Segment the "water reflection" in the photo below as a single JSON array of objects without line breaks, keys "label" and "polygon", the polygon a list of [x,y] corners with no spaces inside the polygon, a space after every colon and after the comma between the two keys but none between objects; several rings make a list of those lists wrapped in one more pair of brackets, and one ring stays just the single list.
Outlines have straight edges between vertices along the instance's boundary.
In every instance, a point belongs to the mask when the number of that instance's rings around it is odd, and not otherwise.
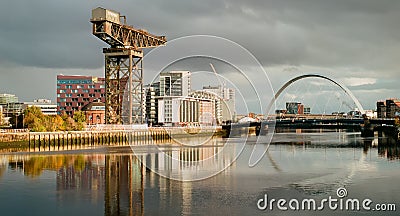
[{"label": "water reflection", "polygon": [[[146,212],[167,212],[171,214],[189,213],[192,203],[191,199],[192,193],[191,182],[179,182],[163,178],[153,172],[149,168],[170,176],[189,175],[210,170],[214,171],[213,167],[225,167],[230,165],[234,158],[234,148],[230,147],[232,154],[214,158],[213,155],[218,154],[224,147],[218,140],[213,140],[204,147],[184,147],[170,146],[163,149],[164,155],[158,152],[144,153],[136,156],[132,153],[120,154],[91,154],[77,155],[73,154],[59,155],[36,155],[32,154],[0,155],[0,177],[7,172],[20,172],[29,179],[38,179],[50,173],[55,173],[55,187],[56,201],[61,205],[67,205],[82,199],[92,205],[97,205],[102,202],[104,203],[104,215],[143,215],[145,211],[145,203],[148,203]],[[171,205],[178,206],[170,209]]]},{"label": "water reflection", "polygon": [[[51,209],[47,214],[56,215],[69,215],[73,214],[96,215],[102,214],[107,215],[177,215],[222,213],[249,214],[256,210],[254,202],[265,190],[272,193],[274,188],[280,188],[279,192],[288,191],[292,194],[298,193],[302,196],[319,196],[333,193],[339,186],[355,184],[360,180],[360,176],[367,179],[369,175],[379,169],[386,170],[396,170],[399,163],[378,164],[377,160],[370,158],[378,155],[392,160],[400,160],[400,148],[396,146],[379,146],[374,149],[374,140],[358,138],[355,142],[354,134],[334,134],[325,136],[327,140],[339,138],[349,146],[333,145],[321,147],[325,141],[318,136],[313,136],[299,146],[297,142],[272,145],[266,156],[255,169],[249,169],[247,163],[252,145],[251,140],[247,145],[249,150],[226,170],[220,174],[204,181],[192,182],[182,182],[163,178],[150,170],[156,170],[170,176],[187,175],[214,168],[210,165],[225,166],[231,164],[237,151],[234,139],[229,146],[219,140],[213,140],[205,147],[166,146],[160,150],[166,154],[160,154],[159,150],[136,155],[130,153],[120,154],[88,154],[46,155],[28,154],[0,155],[0,199],[4,202],[0,206],[5,213],[15,213],[15,208],[8,207],[12,202],[5,199],[5,194],[23,197],[29,194],[44,194],[55,199],[46,201],[46,208]],[[230,147],[225,150],[230,153],[215,159],[212,155],[221,151],[225,147]],[[35,192],[37,185],[29,187],[38,181],[47,183]],[[365,192],[365,188],[370,189],[369,185],[358,190],[361,195]],[[43,206],[26,206],[27,209],[43,208]],[[22,180],[14,173],[21,173],[26,180]],[[32,202],[32,198],[28,197],[23,202]],[[11,190],[7,191],[5,187],[15,187]],[[351,189],[351,193],[357,193],[356,189]],[[378,171],[374,178],[381,175]],[[47,213],[40,212],[36,215],[42,215]],[[379,190],[384,190],[384,183]],[[358,147],[354,149],[354,141]],[[19,192],[14,188],[22,188]]]},{"label": "water reflection", "polygon": [[400,158],[400,147],[398,146],[378,146],[378,152],[381,157],[388,158],[390,160],[399,160]]}]

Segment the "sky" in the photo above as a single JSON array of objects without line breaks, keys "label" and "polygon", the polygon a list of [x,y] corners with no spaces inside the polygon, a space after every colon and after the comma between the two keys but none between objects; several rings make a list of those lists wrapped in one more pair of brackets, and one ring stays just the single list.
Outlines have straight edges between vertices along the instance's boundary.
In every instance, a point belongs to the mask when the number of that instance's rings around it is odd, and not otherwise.
[{"label": "sky", "polygon": [[[376,101],[387,98],[400,97],[400,91],[398,67],[400,54],[400,0],[340,0],[332,1],[310,0],[278,0],[274,1],[204,0],[200,1],[188,0],[119,1],[77,0],[62,1],[58,0],[18,0],[18,1],[0,1],[0,80],[0,93],[15,93],[21,101],[31,101],[38,98],[56,99],[56,74],[74,74],[104,76],[104,57],[101,49],[108,46],[91,34],[91,10],[100,6],[118,11],[127,16],[127,22],[137,28],[143,28],[156,35],[165,35],[169,41],[186,36],[195,35],[213,35],[235,42],[257,58],[268,77],[275,91],[291,78],[304,74],[321,74],[339,81],[347,86],[359,100],[365,109],[374,109]],[[248,65],[245,74],[259,73]],[[217,65],[218,74],[229,73],[221,66]],[[306,84],[318,86],[319,80]],[[306,104],[309,99],[302,97]],[[257,85],[262,85],[262,80]]]}]

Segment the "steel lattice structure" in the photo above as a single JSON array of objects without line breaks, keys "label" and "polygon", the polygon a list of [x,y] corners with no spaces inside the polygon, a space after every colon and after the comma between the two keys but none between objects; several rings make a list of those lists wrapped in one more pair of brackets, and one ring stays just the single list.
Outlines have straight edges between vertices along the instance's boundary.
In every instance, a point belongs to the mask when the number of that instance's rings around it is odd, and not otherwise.
[{"label": "steel lattice structure", "polygon": [[[143,64],[142,66],[143,53],[142,48],[152,48],[166,44],[166,38],[163,36],[156,36],[151,34],[144,30],[136,29],[131,26],[127,25],[124,18],[124,23],[119,22],[121,17],[119,13],[114,11],[101,8],[92,9],[92,19],[90,20],[93,24],[93,35],[110,45],[110,48],[104,48],[103,52],[105,56],[106,102],[106,124],[140,124],[144,122],[144,106],[143,83]],[[127,100],[124,101],[124,95]]]}]

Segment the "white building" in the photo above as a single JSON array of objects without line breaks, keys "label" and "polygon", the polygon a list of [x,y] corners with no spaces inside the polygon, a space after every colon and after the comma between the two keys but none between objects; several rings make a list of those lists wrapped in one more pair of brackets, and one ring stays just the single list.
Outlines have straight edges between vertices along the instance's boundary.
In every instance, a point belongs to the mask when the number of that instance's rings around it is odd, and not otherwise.
[{"label": "white building", "polygon": [[57,104],[51,102],[51,100],[45,99],[38,99],[31,102],[24,102],[23,106],[23,110],[24,109],[28,107],[33,107],[31,106],[39,107],[44,115],[57,115]]},{"label": "white building", "polygon": [[189,97],[166,96],[159,98],[158,103],[158,123],[162,124],[166,126],[176,126],[193,125],[197,125],[199,122],[199,101],[193,98]]},{"label": "white building", "polygon": [[191,76],[191,72],[189,71],[171,71],[169,72],[164,72],[160,73],[160,95],[161,97],[166,96],[188,96],[191,88],[191,82],[190,80]]},{"label": "white building", "polygon": [[213,125],[220,124],[222,123],[222,119],[221,98],[215,93],[202,90],[198,90],[196,91],[192,91],[190,94],[191,97],[195,98],[199,101],[200,105],[199,114],[200,118],[199,121],[201,125]]},{"label": "white building", "polygon": [[235,90],[231,88],[227,88],[223,86],[219,85],[220,86],[203,86],[203,90],[205,91],[214,93],[220,97],[221,117],[221,121],[231,121],[235,119],[236,112],[235,101]]},{"label": "white building", "polygon": [[199,106],[197,102],[191,98],[188,97],[191,87],[191,75],[190,71],[170,71],[160,73],[159,95],[158,100],[158,123],[168,126],[174,126],[191,123],[198,123],[198,118],[197,111]]}]

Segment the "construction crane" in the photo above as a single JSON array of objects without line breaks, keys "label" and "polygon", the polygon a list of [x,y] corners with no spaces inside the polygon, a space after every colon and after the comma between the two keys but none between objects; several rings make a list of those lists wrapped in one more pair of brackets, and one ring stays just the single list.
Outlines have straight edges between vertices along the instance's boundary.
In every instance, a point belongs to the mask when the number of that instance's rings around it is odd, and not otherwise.
[{"label": "construction crane", "polygon": [[[106,124],[140,124],[144,123],[144,103],[143,80],[143,69],[142,65],[143,53],[142,48],[152,48],[165,45],[166,41],[165,36],[156,36],[149,33],[145,30],[137,29],[126,24],[126,17],[117,12],[99,7],[92,10],[92,17],[90,21],[93,25],[92,33],[111,47],[102,49],[105,56],[105,78],[106,98],[105,102]],[[123,109],[123,105],[129,109]],[[121,24],[121,18],[123,18],[123,22]],[[125,95],[126,100],[123,101]]]}]

